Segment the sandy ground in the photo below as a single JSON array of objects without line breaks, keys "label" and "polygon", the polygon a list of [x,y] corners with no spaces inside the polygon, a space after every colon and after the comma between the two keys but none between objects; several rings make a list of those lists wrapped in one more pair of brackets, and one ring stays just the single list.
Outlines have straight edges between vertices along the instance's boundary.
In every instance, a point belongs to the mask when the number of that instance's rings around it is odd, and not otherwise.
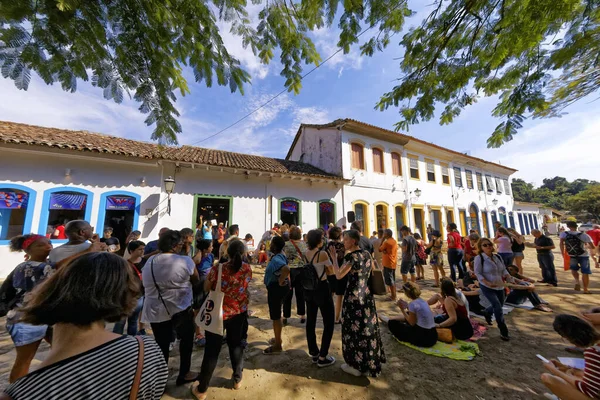
[{"label": "sandy ground", "polygon": [[[308,357],[304,328],[297,318],[292,318],[283,333],[285,353],[265,357],[262,353],[272,335],[272,326],[268,316],[262,268],[256,266],[251,289],[251,308],[258,316],[250,319],[249,344],[245,354],[243,389],[233,392],[230,381],[231,371],[227,349],[224,345],[209,391],[209,399],[234,400],[268,398],[310,400],[319,399],[479,399],[525,399],[542,398],[545,389],[538,378],[543,371],[541,363],[535,355],[539,353],[548,358],[570,355],[564,350],[565,343],[553,330],[551,324],[556,313],[569,313],[599,305],[600,283],[600,269],[592,276],[591,287],[594,295],[584,295],[573,290],[573,282],[570,272],[563,272],[562,257],[556,252],[559,288],[539,286],[538,291],[544,300],[548,301],[555,312],[549,313],[516,309],[506,317],[512,339],[508,344],[500,340],[498,328],[492,327],[479,342],[482,355],[471,361],[457,361],[429,356],[401,345],[395,341],[385,326],[381,326],[387,361],[379,378],[352,377],[342,372],[341,327],[337,324],[330,352],[338,361],[334,366],[318,369]],[[0,325],[0,384],[5,385],[16,352],[1,320]],[[178,365],[177,350],[170,357],[170,379],[163,399],[192,399],[189,386],[176,387],[174,383]],[[525,274],[537,280],[540,276],[534,250],[526,249]],[[432,271],[426,268],[426,282],[422,286],[424,299],[434,293]],[[395,313],[395,305],[377,296],[377,310],[388,315]],[[193,356],[193,369],[199,372],[203,354],[203,349],[196,349]],[[49,347],[43,344],[33,364],[40,362]],[[316,334],[320,337],[321,320]]]}]

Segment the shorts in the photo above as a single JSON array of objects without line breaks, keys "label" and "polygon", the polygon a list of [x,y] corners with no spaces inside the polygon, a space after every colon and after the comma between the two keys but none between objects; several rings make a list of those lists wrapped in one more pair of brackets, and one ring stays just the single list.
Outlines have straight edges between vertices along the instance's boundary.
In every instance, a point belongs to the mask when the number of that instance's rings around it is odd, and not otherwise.
[{"label": "shorts", "polygon": [[282,308],[284,300],[290,290],[289,286],[279,286],[278,284],[274,284],[267,287],[268,302],[269,312],[270,319],[274,321],[281,319],[282,315]]},{"label": "shorts", "polygon": [[570,261],[570,270],[575,271],[579,271],[581,268],[581,273],[583,274],[590,275],[592,274],[590,266],[589,257],[590,256],[571,256]]},{"label": "shorts", "polygon": [[522,252],[513,252],[513,254],[514,258],[515,258],[519,257],[524,258],[524,253]]},{"label": "shorts", "polygon": [[[340,296],[344,296],[348,283],[348,279],[350,274],[346,274],[342,279],[336,280],[335,285],[331,287],[335,287],[335,294]],[[331,275],[334,277],[335,279],[335,275]]]},{"label": "shorts", "polygon": [[395,282],[395,274],[396,270],[386,267],[383,268],[383,273],[384,281],[386,286],[394,286]]},{"label": "shorts", "polygon": [[401,264],[401,273],[402,275],[406,275],[409,273],[412,275],[416,274],[415,273],[415,259],[407,261],[402,261]]},{"label": "shorts", "polygon": [[40,341],[46,337],[47,332],[48,328],[47,325],[32,325],[25,323],[20,322],[13,324],[7,324],[6,328],[10,335],[16,347],[24,346],[30,344]]},{"label": "shorts", "polygon": [[430,257],[430,265],[433,266],[444,266],[444,262],[442,254],[434,254],[432,253]]}]

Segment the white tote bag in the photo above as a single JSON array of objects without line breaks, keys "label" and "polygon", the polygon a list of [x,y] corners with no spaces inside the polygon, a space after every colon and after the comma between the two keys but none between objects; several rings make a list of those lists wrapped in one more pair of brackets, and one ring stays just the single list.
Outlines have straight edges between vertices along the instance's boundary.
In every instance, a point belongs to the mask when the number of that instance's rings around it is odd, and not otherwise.
[{"label": "white tote bag", "polygon": [[197,325],[210,332],[219,335],[223,335],[224,328],[223,327],[223,308],[224,294],[221,290],[222,268],[222,264],[219,264],[218,269],[218,278],[215,290],[211,290],[208,295],[201,308],[196,321]]}]

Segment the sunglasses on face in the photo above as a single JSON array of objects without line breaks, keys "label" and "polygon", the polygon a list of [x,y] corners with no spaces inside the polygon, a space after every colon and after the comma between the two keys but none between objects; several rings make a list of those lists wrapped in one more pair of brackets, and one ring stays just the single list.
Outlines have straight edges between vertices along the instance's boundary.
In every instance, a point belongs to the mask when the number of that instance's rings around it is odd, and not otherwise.
[{"label": "sunglasses on face", "polygon": [[482,247],[491,247],[493,246],[492,243],[484,243],[483,242]]}]

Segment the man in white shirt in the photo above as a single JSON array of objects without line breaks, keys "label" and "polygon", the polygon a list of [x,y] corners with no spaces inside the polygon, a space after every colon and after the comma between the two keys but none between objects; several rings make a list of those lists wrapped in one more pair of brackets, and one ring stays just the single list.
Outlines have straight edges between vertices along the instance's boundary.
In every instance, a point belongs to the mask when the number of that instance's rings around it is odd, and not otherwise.
[{"label": "man in white shirt", "polygon": [[68,239],[67,243],[53,249],[49,255],[49,261],[52,263],[56,263],[75,254],[79,253],[88,249],[91,245],[91,241],[93,234],[93,230],[91,226],[87,221],[81,220],[73,220],[68,223],[65,228],[65,233]]},{"label": "man in white shirt", "polygon": [[569,231],[562,232],[559,237],[560,239],[560,249],[562,254],[568,253],[570,260],[570,269],[575,280],[575,290],[580,292],[581,288],[579,277],[579,270],[581,270],[584,294],[592,294],[588,289],[589,283],[589,277],[591,273],[589,252],[587,251],[586,246],[592,250],[596,248],[590,236],[583,232],[577,232],[577,223],[574,221],[568,221],[567,224]]}]

